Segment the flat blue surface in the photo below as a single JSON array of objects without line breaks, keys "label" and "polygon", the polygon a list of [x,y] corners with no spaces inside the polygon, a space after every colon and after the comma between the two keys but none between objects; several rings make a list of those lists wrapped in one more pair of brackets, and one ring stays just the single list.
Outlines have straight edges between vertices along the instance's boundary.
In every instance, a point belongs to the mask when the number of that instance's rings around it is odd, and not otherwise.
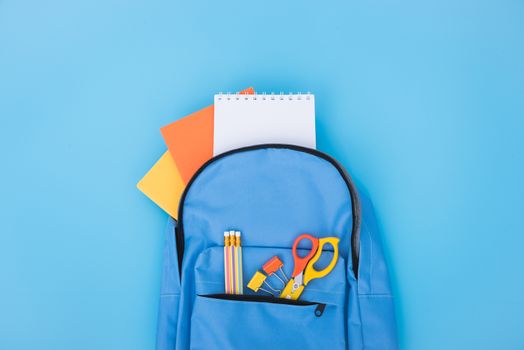
[{"label": "flat blue surface", "polygon": [[338,158],[367,189],[376,206],[397,297],[401,349],[524,349],[524,278],[524,223],[524,161],[524,2],[515,0],[487,1],[407,1],[267,2],[81,1],[42,1],[4,0],[0,2],[0,296],[0,349],[151,349],[154,345],[165,215],[134,187],[139,179],[165,149],[158,128],[212,102],[213,92],[235,91],[251,85],[262,91],[311,91],[317,95],[318,148]]}]

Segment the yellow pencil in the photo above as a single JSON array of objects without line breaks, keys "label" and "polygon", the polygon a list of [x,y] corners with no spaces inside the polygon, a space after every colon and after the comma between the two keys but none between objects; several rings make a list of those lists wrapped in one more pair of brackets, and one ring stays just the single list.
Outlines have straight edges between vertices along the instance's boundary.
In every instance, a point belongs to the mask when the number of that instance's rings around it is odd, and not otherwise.
[{"label": "yellow pencil", "polygon": [[238,281],[237,288],[238,294],[243,294],[243,278],[242,261],[242,257],[241,236],[241,232],[236,230],[235,234],[236,240],[235,244],[237,252],[237,260],[236,264],[237,270],[237,283]]},{"label": "yellow pencil", "polygon": [[238,247],[236,239],[235,238],[234,253],[234,261],[235,277],[234,282],[235,290],[235,294],[239,294],[240,290],[239,285],[239,277],[238,258]]},{"label": "yellow pencil", "polygon": [[224,234],[224,272],[225,292],[226,294],[230,294],[230,287],[229,289],[230,284],[229,263],[230,257],[229,253],[230,235],[229,231],[225,231]]},{"label": "yellow pencil", "polygon": [[229,231],[230,235],[229,254],[230,256],[228,269],[229,269],[230,276],[229,285],[230,290],[230,294],[236,294],[235,289],[235,279],[234,262],[235,258],[234,257],[234,252],[235,236],[234,231]]}]

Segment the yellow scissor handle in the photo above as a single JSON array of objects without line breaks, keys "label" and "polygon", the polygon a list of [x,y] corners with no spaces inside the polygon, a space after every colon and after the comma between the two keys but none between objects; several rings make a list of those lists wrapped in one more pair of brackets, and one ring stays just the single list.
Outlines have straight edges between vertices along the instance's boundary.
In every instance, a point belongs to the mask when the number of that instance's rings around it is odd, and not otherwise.
[{"label": "yellow scissor handle", "polygon": [[[335,237],[327,237],[319,239],[319,245],[315,255],[311,259],[308,263],[304,272],[304,277],[303,284],[306,285],[312,280],[324,277],[330,273],[336,265],[338,258],[338,248],[339,238]],[[315,270],[314,265],[320,258],[323,252],[323,248],[325,244],[330,244],[333,248],[333,257],[331,261],[326,268],[320,271]]]}]

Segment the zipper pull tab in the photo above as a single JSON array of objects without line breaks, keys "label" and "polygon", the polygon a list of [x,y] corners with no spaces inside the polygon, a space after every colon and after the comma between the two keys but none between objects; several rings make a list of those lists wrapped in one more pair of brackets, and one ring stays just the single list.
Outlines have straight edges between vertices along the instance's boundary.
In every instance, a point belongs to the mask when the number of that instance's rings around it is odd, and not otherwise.
[{"label": "zipper pull tab", "polygon": [[316,308],[315,311],[315,315],[316,317],[320,317],[322,316],[326,306],[326,304],[321,304],[319,303]]}]

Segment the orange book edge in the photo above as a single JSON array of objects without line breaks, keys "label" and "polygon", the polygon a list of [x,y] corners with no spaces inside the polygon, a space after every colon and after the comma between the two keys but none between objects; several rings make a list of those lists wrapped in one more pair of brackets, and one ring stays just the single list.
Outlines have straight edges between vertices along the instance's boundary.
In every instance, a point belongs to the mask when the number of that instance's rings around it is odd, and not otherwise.
[{"label": "orange book edge", "polygon": [[[191,178],[195,173],[205,162],[213,157],[214,119],[214,104],[202,109],[165,126],[160,129],[165,142],[185,184],[187,184]],[[254,89],[251,87],[240,92],[244,94],[254,94]]]},{"label": "orange book edge", "polygon": [[[189,180],[200,166],[213,156],[213,137],[214,115],[214,106],[211,105],[162,128],[164,138],[168,137],[171,141],[175,140],[171,147],[178,153],[174,157],[169,149],[165,152],[137,184],[137,188],[173,218],[178,220],[178,209],[181,196]],[[253,87],[240,92],[243,93],[254,94]],[[184,142],[175,141],[179,137],[184,138]]]}]

